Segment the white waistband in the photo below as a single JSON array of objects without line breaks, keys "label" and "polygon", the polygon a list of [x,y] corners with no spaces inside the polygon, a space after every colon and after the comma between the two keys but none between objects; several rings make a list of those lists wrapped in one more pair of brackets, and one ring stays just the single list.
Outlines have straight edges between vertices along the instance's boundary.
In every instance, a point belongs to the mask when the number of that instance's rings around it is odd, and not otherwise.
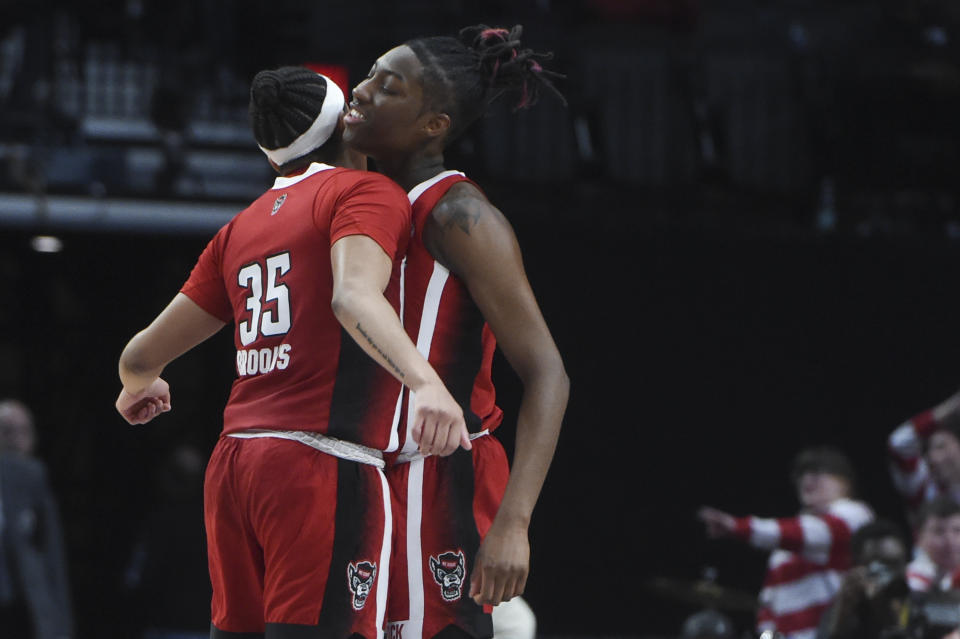
[{"label": "white waistband", "polygon": [[383,456],[381,451],[362,445],[342,440],[315,432],[257,429],[253,429],[227,435],[230,437],[239,438],[276,438],[296,441],[339,458],[375,466],[381,469],[385,467]]},{"label": "white waistband", "polygon": [[[410,462],[427,457],[418,451],[414,451],[410,452],[400,453],[393,462],[395,464],[409,463]],[[468,438],[472,441],[490,434],[489,429],[485,429],[476,433],[471,433]]]}]

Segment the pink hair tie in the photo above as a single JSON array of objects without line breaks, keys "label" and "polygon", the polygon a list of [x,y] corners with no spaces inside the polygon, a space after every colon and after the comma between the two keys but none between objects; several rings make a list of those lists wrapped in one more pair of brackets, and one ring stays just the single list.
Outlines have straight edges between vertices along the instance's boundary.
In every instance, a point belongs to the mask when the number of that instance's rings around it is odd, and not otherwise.
[{"label": "pink hair tie", "polygon": [[521,100],[515,109],[520,109],[524,108],[528,105],[529,101],[529,97],[527,83],[525,80],[522,86],[522,93]]},{"label": "pink hair tie", "polygon": [[505,29],[501,28],[489,28],[481,31],[480,37],[485,40],[492,36],[499,38],[501,40],[506,41],[509,31]]}]

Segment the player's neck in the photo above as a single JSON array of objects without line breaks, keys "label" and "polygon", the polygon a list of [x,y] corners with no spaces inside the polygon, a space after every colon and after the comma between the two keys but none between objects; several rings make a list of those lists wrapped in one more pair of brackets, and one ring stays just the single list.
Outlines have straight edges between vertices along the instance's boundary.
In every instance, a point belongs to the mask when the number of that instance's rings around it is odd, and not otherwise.
[{"label": "player's neck", "polygon": [[361,153],[351,148],[345,144],[341,144],[338,152],[332,163],[333,166],[362,170],[367,170],[367,157]]},{"label": "player's neck", "polygon": [[444,159],[442,153],[428,155],[416,154],[401,158],[378,158],[377,163],[378,170],[395,181],[408,192],[417,185],[431,178],[444,170]]}]

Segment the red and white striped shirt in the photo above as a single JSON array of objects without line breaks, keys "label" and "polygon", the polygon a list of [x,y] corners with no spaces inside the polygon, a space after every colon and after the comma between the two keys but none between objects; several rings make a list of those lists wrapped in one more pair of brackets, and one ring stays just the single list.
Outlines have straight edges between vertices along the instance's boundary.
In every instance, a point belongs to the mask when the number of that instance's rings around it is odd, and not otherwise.
[{"label": "red and white striped shirt", "polygon": [[908,585],[911,591],[918,592],[927,592],[931,590],[940,588],[940,583],[943,578],[940,570],[927,553],[918,548],[915,551],[915,557],[908,565],[906,569],[906,576]]},{"label": "red and white striped shirt", "polygon": [[932,409],[921,413],[908,420],[895,429],[888,438],[888,449],[891,462],[890,466],[893,483],[905,500],[908,511],[912,517],[923,503],[930,501],[943,494],[948,494],[960,502],[960,491],[946,489],[934,480],[923,454],[925,442],[939,426]]},{"label": "red and white striped shirt", "polygon": [[757,622],[759,631],[777,630],[788,639],[814,639],[821,616],[831,603],[839,589],[844,574],[851,564],[849,541],[853,532],[875,518],[872,511],[865,503],[849,499],[839,499],[830,504],[824,514],[803,514],[792,518],[766,519],[754,517],[738,518],[735,534],[755,547],[772,550],[768,563],[768,569],[761,594]]}]

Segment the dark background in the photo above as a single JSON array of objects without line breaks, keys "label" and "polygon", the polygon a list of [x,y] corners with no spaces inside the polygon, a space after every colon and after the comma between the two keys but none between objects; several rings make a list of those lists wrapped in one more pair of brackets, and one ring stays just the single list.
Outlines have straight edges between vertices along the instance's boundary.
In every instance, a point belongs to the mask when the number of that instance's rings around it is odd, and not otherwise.
[{"label": "dark background", "polygon": [[[0,396],[19,396],[37,411],[41,458],[48,463],[64,517],[79,637],[127,637],[153,613],[129,586],[130,557],[159,512],[177,512],[184,540],[168,536],[169,591],[187,591],[202,533],[200,508],[166,509],[158,485],[168,453],[187,443],[207,455],[216,439],[232,374],[232,343],[226,331],[168,367],[175,409],[149,426],[130,428],[115,414],[116,360],[124,344],[173,297],[218,223],[213,206],[236,211],[270,184],[270,172],[244,135],[245,87],[256,70],[290,62],[342,63],[356,82],[377,55],[406,38],[475,23],[525,24],[530,46],[554,50],[568,107],[545,100],[529,113],[515,114],[502,104],[452,151],[450,165],[468,170],[514,223],[530,278],[571,376],[571,396],[560,445],[532,525],[533,567],[526,591],[543,635],[670,635],[695,607],[651,591],[644,584],[654,576],[696,580],[711,566],[724,586],[755,593],[763,577],[765,556],[731,542],[707,542],[693,514],[706,503],[740,514],[789,515],[798,507],[788,477],[790,460],[802,446],[830,443],[849,453],[859,471],[861,495],[882,515],[906,523],[886,471],[885,438],[900,421],[950,395],[957,387],[960,246],[957,18],[947,2],[687,1],[489,3],[480,11],[465,3],[323,4],[272,2],[270,11],[223,2],[155,3],[100,3],[84,11],[55,3],[28,13],[2,2],[0,93],[0,272],[5,302],[0,308]],[[521,387],[499,355],[494,373],[507,419],[499,434],[510,450]],[[134,217],[137,202],[187,204],[196,209],[197,225]],[[190,126],[209,121],[236,123],[237,140],[205,138]],[[36,253],[29,242],[37,233],[58,234],[65,248],[56,254]],[[114,207],[120,215],[70,216],[69,203]],[[207,606],[198,587],[200,622]],[[734,618],[748,628],[749,613]]]}]

